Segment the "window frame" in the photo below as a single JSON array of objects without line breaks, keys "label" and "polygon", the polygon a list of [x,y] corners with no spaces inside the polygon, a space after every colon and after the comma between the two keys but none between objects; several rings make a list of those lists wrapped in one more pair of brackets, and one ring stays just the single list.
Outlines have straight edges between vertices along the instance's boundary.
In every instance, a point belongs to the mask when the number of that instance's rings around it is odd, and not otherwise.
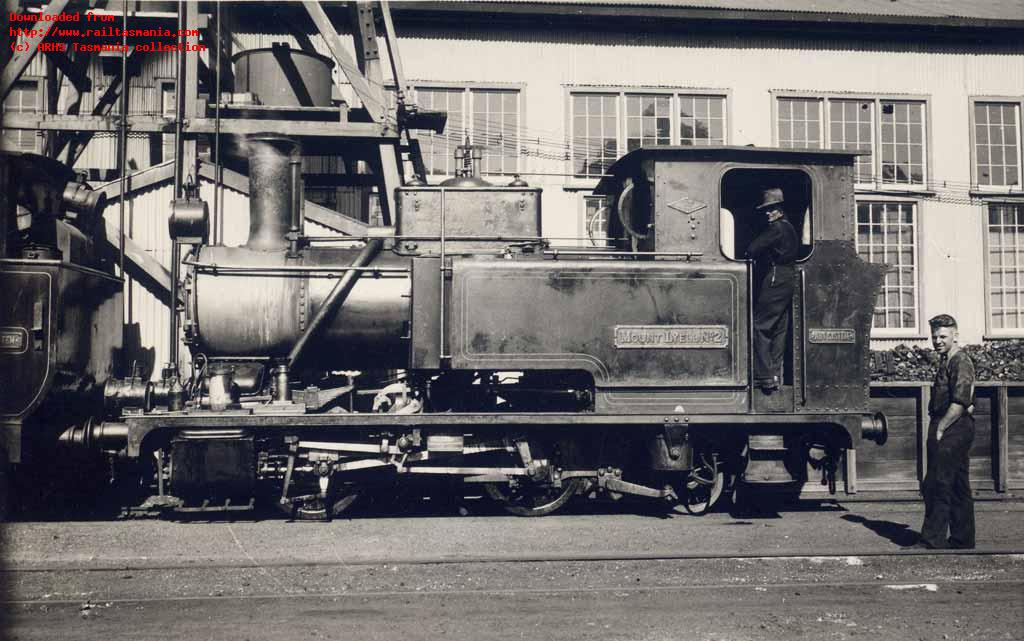
[{"label": "window frame", "polygon": [[[771,100],[771,139],[773,147],[780,147],[778,99],[812,99],[820,101],[820,150],[829,150],[831,142],[829,112],[830,100],[870,101],[873,105],[872,120],[872,181],[859,183],[855,174],[855,189],[859,192],[870,191],[878,194],[895,193],[930,193],[932,181],[933,156],[931,140],[932,136],[931,96],[924,94],[906,94],[890,93],[783,90],[770,90]],[[882,178],[882,129],[881,102],[922,103],[924,107],[922,141],[922,183],[906,183],[884,182]]]},{"label": "window frame", "polygon": [[[1011,96],[977,95],[968,97],[969,140],[970,154],[970,194],[984,196],[997,195],[1024,194],[1024,159],[1021,154],[1024,150],[1024,128],[1021,123],[1024,119],[1024,96]],[[1017,141],[1018,184],[1014,186],[1008,185],[979,185],[977,157],[975,108],[978,103],[1006,103],[1015,104],[1017,111]]]},{"label": "window frame", "polygon": [[[527,83],[523,82],[445,81],[421,80],[407,80],[406,85],[411,86],[414,93],[413,99],[418,102],[420,90],[460,90],[462,94],[462,121],[459,125],[464,132],[472,132],[473,110],[475,106],[473,91],[510,91],[516,93],[517,107],[517,134],[515,167],[512,171],[496,173],[480,171],[480,176],[512,176],[524,172],[524,167],[522,151],[526,119],[526,104],[525,95]],[[453,177],[453,174],[428,173],[427,179],[436,179],[441,180]],[[388,89],[395,89],[394,83],[386,85]],[[423,138],[439,134],[422,134]],[[453,123],[446,123],[446,130]]]},{"label": "window frame", "polygon": [[[22,76],[16,80],[15,84],[20,83],[35,83],[36,108],[32,113],[39,114],[45,113],[46,98],[45,83],[45,78],[38,76]],[[34,143],[31,153],[42,153],[42,140],[40,135],[40,130],[14,130],[17,131],[27,133],[33,137]],[[28,151],[24,149],[14,149],[3,143],[0,138],[0,146],[5,150],[24,152]],[[12,93],[14,90],[14,86],[12,86]],[[6,106],[4,110],[6,114]]]},{"label": "window frame", "polygon": [[[985,332],[984,339],[1005,339],[1024,338],[1024,325],[1018,328],[1003,328],[997,329],[993,327],[992,316],[991,250],[990,245],[989,219],[990,207],[994,205],[1012,205],[1020,208],[1022,216],[1024,216],[1024,200],[1018,199],[997,199],[993,198],[985,202],[984,206],[983,223],[984,273],[985,319]],[[1024,275],[1024,266],[1022,266],[1018,275],[1018,286],[1020,275]],[[1018,304],[1024,306],[1024,302],[1018,298]],[[1024,245],[1020,251],[1024,255]],[[1024,239],[1018,239],[1019,242]]]},{"label": "window frame", "polygon": [[[917,199],[881,194],[856,195],[854,202],[853,230],[855,249],[859,256],[859,231],[857,227],[859,225],[857,208],[862,204],[875,203],[905,205],[910,204],[913,208],[914,250],[914,273],[913,282],[915,317],[915,325],[911,327],[888,328],[875,326],[873,314],[869,336],[873,339],[927,339],[922,318],[924,290],[922,286],[922,280],[925,269],[922,263],[923,256],[922,247],[921,201]],[[883,294],[885,285],[884,279],[879,294]]]},{"label": "window frame", "polygon": [[[156,98],[159,105],[159,116],[162,118],[168,118],[166,107],[164,103],[165,95],[165,91],[169,90],[176,100],[177,94],[177,80],[172,78],[159,77],[155,79]],[[169,134],[157,134],[160,139],[158,143],[160,150],[161,163],[173,160],[176,149],[174,146],[174,133]],[[172,147],[170,155],[165,154],[168,146]],[[173,120],[175,114],[171,114],[169,119]]]},{"label": "window frame", "polygon": [[[614,246],[607,235],[609,220],[609,215],[611,212],[610,201],[610,196],[604,196],[591,193],[582,192],[579,201],[581,211],[579,217],[578,236],[581,240],[581,244],[586,247],[596,247],[601,248]],[[595,242],[595,239],[590,236],[589,231],[590,221],[587,214],[588,208],[588,200],[605,200],[605,212],[604,216],[605,228],[605,238],[604,242]]]},{"label": "window frame", "polygon": [[564,190],[580,190],[593,189],[601,178],[581,177],[575,173],[574,161],[573,110],[573,96],[583,94],[615,95],[616,108],[616,158],[621,158],[627,151],[627,112],[626,97],[640,95],[670,95],[670,145],[680,145],[679,96],[714,97],[723,99],[723,146],[730,145],[732,120],[732,89],[720,88],[669,86],[593,85],[565,84],[564,89],[565,136],[566,144],[564,170],[565,177]]}]

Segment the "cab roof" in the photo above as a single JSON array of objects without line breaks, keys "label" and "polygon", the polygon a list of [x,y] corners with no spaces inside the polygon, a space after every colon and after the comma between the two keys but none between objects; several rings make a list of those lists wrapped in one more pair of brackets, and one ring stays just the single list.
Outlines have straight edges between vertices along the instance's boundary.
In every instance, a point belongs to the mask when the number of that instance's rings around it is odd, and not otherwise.
[{"label": "cab roof", "polygon": [[789,165],[800,164],[852,166],[859,153],[855,151],[778,148],[743,146],[654,146],[640,148],[626,154],[613,163],[595,189],[595,193],[601,195],[614,193],[622,178],[636,175],[641,164],[648,160],[687,162],[733,162],[772,165]]}]

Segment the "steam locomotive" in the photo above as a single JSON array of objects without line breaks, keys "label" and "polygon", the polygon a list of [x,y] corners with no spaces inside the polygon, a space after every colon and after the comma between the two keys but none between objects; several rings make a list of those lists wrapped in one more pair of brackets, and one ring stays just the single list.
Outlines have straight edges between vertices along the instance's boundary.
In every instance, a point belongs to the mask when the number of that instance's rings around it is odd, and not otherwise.
[{"label": "steam locomotive", "polygon": [[[119,337],[121,298],[119,279],[74,248],[87,245],[89,227],[73,220],[62,202],[27,202],[36,226],[57,229],[64,238],[8,243],[0,265],[0,371],[3,459],[21,467],[40,464],[39,452],[102,451],[131,465],[144,487],[177,512],[249,509],[260,496],[298,518],[331,518],[369,492],[432,480],[476,486],[515,515],[547,515],[577,496],[638,496],[702,513],[733,487],[801,483],[816,472],[834,493],[841,463],[851,470],[861,441],[885,442],[885,418],[869,410],[868,334],[884,267],[863,262],[854,249],[853,153],[740,147],[658,147],[633,150],[613,164],[594,192],[607,198],[608,241],[585,247],[558,247],[545,240],[541,227],[541,190],[518,180],[501,187],[467,175],[434,186],[412,181],[397,190],[395,224],[346,243],[304,235],[298,142],[269,134],[248,139],[251,231],[243,247],[208,245],[206,207],[197,200],[177,201],[169,226],[173,239],[193,247],[184,260],[183,329],[191,354],[191,373],[181,377],[171,368],[160,381],[112,375]],[[753,208],[762,189],[783,188],[787,216],[803,237],[781,388],[769,394],[751,385],[751,308],[755,293],[754,266],[741,255],[759,227]]]}]

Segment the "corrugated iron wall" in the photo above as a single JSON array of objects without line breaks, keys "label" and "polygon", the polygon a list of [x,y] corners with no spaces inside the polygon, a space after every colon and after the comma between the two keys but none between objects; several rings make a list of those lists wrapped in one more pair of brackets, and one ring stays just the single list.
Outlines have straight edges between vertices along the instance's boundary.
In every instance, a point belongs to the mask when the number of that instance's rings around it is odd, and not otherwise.
[{"label": "corrugated iron wall", "polygon": [[[167,226],[171,202],[174,196],[172,183],[166,182],[161,185],[140,191],[126,201],[126,226],[130,239],[169,270],[170,266],[171,244]],[[153,377],[158,376],[169,355],[169,308],[162,300],[136,279],[129,278],[125,299],[125,323],[137,324],[142,351],[152,350]],[[235,246],[243,244],[248,237],[249,204],[247,195],[224,187],[221,191],[224,245]],[[211,182],[202,179],[200,194],[213,210],[214,188]],[[105,210],[104,217],[116,229],[119,219],[119,208],[116,203]],[[179,348],[182,359],[187,362],[190,352],[182,343]]]},{"label": "corrugated iron wall", "polygon": [[859,193],[858,199],[899,197],[916,202],[919,224],[918,327],[895,338],[874,341],[879,348],[901,342],[923,342],[929,316],[946,312],[960,317],[963,340],[977,343],[984,337],[986,280],[984,242],[985,207],[968,194],[971,180],[969,96],[1024,96],[1024,49],[1018,45],[913,40],[886,40],[845,37],[664,33],[605,30],[495,29],[452,24],[447,28],[399,26],[405,75],[420,82],[481,83],[524,83],[521,171],[531,184],[543,187],[544,234],[555,237],[580,235],[583,225],[583,199],[591,185],[566,175],[572,168],[552,150],[569,147],[568,96],[574,86],[603,86],[615,91],[646,87],[713,89],[728,94],[728,144],[773,146],[772,90],[805,91],[811,93],[853,92],[869,96],[914,95],[928,100],[928,173],[933,191],[908,194]]},{"label": "corrugated iron wall", "polygon": [[[772,145],[772,90],[923,96],[928,99],[930,177],[938,194],[912,194],[920,220],[919,275],[919,328],[894,339],[876,339],[875,346],[922,340],[925,319],[941,311],[960,315],[965,340],[979,342],[985,331],[984,207],[966,198],[970,180],[969,96],[1020,96],[1024,91],[1024,50],[1018,45],[914,39],[886,40],[815,35],[767,35],[566,29],[452,25],[398,25],[405,73],[415,81],[522,85],[520,170],[531,184],[543,187],[544,234],[560,238],[578,237],[583,229],[583,198],[590,186],[565,175],[571,167],[552,150],[569,148],[568,95],[573,86],[598,85],[616,89],[653,86],[720,90],[728,94],[728,144]],[[161,81],[174,79],[174,55],[150,54],[140,75],[132,78],[131,112],[159,114]],[[269,32],[280,25],[267,23],[257,30],[239,20],[232,32],[236,51],[284,42],[299,47],[292,35]],[[97,135],[78,167],[115,168],[116,135]],[[130,138],[129,158],[136,168],[148,167],[153,139],[143,136]],[[97,56],[90,64],[95,90],[82,101],[85,114],[110,82]],[[341,170],[338,157],[308,158],[306,172],[327,173]],[[354,214],[357,197],[348,192],[337,194],[339,210]],[[321,36],[312,33],[310,39],[318,53],[330,54]],[[39,77],[46,73],[42,58],[33,61],[28,73]],[[351,54],[350,37],[343,38]]]}]

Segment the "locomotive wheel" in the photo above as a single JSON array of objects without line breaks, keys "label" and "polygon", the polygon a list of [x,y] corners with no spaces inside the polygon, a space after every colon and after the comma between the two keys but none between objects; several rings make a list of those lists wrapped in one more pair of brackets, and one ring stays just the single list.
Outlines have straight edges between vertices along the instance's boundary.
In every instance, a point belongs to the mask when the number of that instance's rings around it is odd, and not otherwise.
[{"label": "locomotive wheel", "polygon": [[699,462],[689,474],[683,492],[679,493],[683,507],[691,515],[701,516],[707,513],[717,502],[721,498],[725,485],[725,475],[713,457],[710,462],[705,455],[699,454]]},{"label": "locomotive wheel", "polygon": [[485,484],[485,490],[490,498],[503,504],[505,510],[513,515],[535,517],[550,514],[566,504],[577,492],[581,485],[581,478],[572,478],[562,483],[560,488],[549,485],[529,482],[521,482],[517,487],[513,487],[509,484],[489,483]]}]

